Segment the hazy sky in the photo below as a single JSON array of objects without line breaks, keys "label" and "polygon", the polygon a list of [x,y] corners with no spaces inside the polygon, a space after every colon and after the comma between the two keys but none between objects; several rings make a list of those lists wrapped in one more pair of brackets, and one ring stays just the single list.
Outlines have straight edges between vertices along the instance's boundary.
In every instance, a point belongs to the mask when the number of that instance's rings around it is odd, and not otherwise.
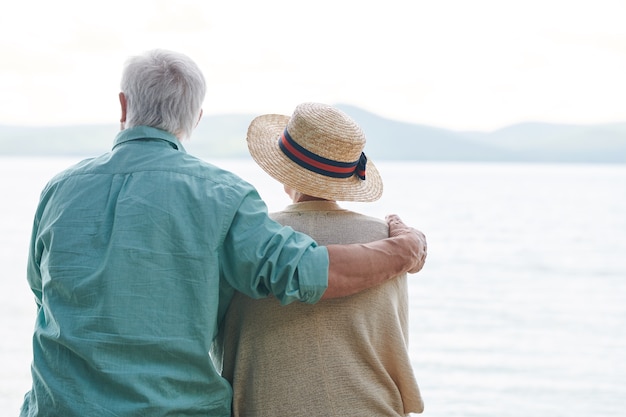
[{"label": "hazy sky", "polygon": [[382,1],[318,0],[311,2],[272,0],[161,0],[55,1],[9,1],[0,13],[0,124],[33,124],[116,123],[120,117],[117,97],[122,66],[127,57],[157,47],[185,52],[201,66],[209,84],[204,109],[207,114],[234,112],[290,114],[296,104],[305,101],[353,104],[386,117],[445,128],[491,130],[524,120],[583,124],[626,120],[626,0],[386,0]]}]

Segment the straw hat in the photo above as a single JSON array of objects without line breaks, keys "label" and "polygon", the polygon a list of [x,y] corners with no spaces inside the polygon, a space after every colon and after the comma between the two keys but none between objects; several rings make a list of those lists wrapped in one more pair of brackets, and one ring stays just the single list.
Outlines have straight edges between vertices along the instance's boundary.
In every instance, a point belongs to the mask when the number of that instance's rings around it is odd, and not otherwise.
[{"label": "straw hat", "polygon": [[383,189],[382,180],[378,171],[372,162],[363,155],[366,138],[360,127],[348,116],[339,110],[327,105],[316,103],[304,103],[297,106],[291,117],[277,114],[269,114],[256,117],[249,126],[247,136],[248,148],[253,158],[261,168],[278,181],[304,194],[331,200],[369,202],[380,198]]}]

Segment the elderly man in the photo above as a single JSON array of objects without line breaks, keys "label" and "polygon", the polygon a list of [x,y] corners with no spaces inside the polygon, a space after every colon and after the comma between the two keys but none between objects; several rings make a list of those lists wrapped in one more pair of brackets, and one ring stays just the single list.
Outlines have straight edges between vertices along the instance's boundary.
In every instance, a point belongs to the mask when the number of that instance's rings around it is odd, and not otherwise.
[{"label": "elderly man", "polygon": [[214,366],[209,352],[235,290],[255,298],[272,294],[285,304],[294,301],[316,303],[320,298],[338,297],[356,292],[407,271],[419,272],[426,257],[424,235],[391,216],[390,229],[397,237],[365,245],[319,246],[309,237],[279,225],[268,217],[266,207],[253,187],[236,176],[187,154],[180,141],[189,138],[201,115],[206,83],[198,66],[185,55],[157,49],[130,59],[123,72],[120,95],[122,131],[115,138],[112,150],[99,157],[85,160],[57,175],[44,187],[34,219],[27,274],[38,308],[33,340],[32,388],[26,395],[20,416],[230,416],[232,388]]}]

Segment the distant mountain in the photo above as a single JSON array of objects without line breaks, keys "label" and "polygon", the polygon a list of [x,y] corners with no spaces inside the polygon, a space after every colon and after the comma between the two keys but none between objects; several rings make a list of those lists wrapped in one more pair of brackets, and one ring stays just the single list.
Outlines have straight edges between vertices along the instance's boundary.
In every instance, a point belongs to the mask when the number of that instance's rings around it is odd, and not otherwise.
[{"label": "distant mountain", "polygon": [[354,119],[364,130],[368,139],[366,147],[372,155],[377,155],[377,159],[398,159],[448,161],[492,161],[559,162],[622,163],[626,162],[626,123],[591,125],[570,125],[539,123],[521,123],[491,132],[460,132],[389,120],[367,112],[356,107],[341,104],[337,106]]},{"label": "distant mountain", "polygon": [[619,123],[595,125],[563,125],[543,123],[523,123],[501,129],[488,134],[483,134],[476,138],[482,143],[500,147],[514,153],[517,158],[521,160],[543,162],[557,161],[572,162],[601,162],[622,163],[626,162],[626,123]]},{"label": "distant mountain", "polygon": [[[367,136],[366,154],[374,160],[470,161],[569,162],[608,163],[626,163],[626,123],[591,125],[565,125],[541,123],[522,123],[491,132],[471,132],[455,131],[387,119],[350,105],[340,104],[336,105],[359,123]],[[108,151],[120,127],[112,125],[86,125],[51,127],[32,127],[0,126],[0,155],[80,155],[93,156]],[[248,124],[256,116],[252,114],[223,114],[203,117],[191,140],[184,142],[185,148],[192,154],[206,158],[249,158],[245,137]]]},{"label": "distant mountain", "polygon": [[404,160],[455,161],[497,161],[514,159],[514,155],[505,148],[501,148],[489,143],[482,143],[471,136],[463,133],[444,129],[386,119],[353,106],[340,104],[336,106],[351,117],[361,126],[367,137],[366,154],[370,154],[373,159]]}]

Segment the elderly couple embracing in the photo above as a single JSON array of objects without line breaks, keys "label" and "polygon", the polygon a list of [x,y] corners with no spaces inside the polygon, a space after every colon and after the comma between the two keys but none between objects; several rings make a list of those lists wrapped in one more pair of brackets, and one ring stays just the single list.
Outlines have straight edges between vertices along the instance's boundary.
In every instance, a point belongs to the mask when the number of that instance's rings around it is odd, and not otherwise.
[{"label": "elderly couple embracing", "polygon": [[337,201],[374,201],[382,195],[382,180],[374,164],[364,155],[365,137],[358,125],[338,109],[318,103],[302,103],[291,116],[263,115],[250,122],[247,138],[250,154],[263,169],[282,184],[292,203],[279,213],[270,214],[253,186],[227,171],[187,154],[182,143],[189,138],[201,116],[206,87],[202,71],[187,56],[170,51],[154,50],[128,60],[121,79],[121,130],[108,153],[80,162],[52,178],[42,192],[34,218],[26,276],[35,298],[37,314],[33,338],[32,388],[25,397],[20,416],[400,416],[423,411],[423,404],[407,350],[407,274],[421,271],[426,257],[426,237],[391,214],[385,222],[341,208]]}]

